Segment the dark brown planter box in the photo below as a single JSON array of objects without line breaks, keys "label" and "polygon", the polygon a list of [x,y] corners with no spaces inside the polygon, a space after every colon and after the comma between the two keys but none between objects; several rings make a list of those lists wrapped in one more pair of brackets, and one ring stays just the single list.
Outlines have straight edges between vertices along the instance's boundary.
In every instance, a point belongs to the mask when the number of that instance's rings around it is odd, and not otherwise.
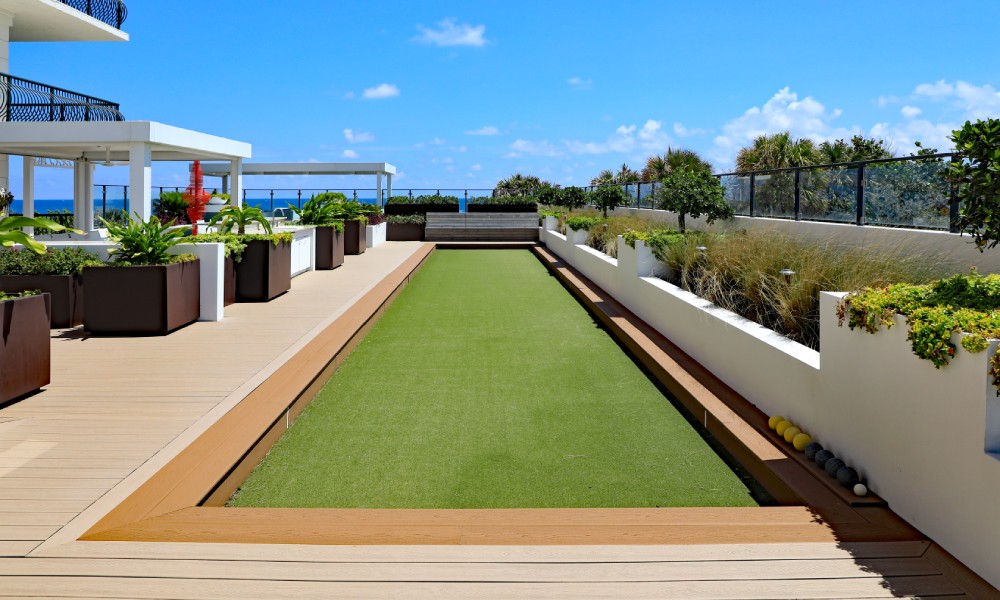
[{"label": "dark brown planter box", "polygon": [[537,204],[533,203],[528,205],[506,204],[467,204],[467,213],[480,213],[484,212],[501,213],[537,213]]},{"label": "dark brown planter box", "polygon": [[200,313],[200,261],[195,261],[154,266],[121,266],[85,267],[83,273],[84,288],[88,291],[84,298],[84,329],[93,334],[146,335],[163,335],[196,321]]},{"label": "dark brown planter box", "polygon": [[318,226],[316,229],[316,263],[315,268],[318,270],[330,270],[339,267],[344,263],[345,247],[345,234],[337,231],[335,227],[329,226]]},{"label": "dark brown planter box", "polygon": [[387,241],[424,241],[424,231],[425,225],[417,223],[390,223],[387,224]]},{"label": "dark brown planter box", "polygon": [[254,240],[248,242],[241,261],[236,265],[236,302],[263,302],[268,301],[290,290],[291,274],[291,244],[286,242],[273,243],[269,240]]},{"label": "dark brown planter box", "polygon": [[385,204],[384,209],[384,215],[403,215],[424,214],[431,212],[458,213],[460,206],[457,204]]},{"label": "dark brown planter box", "polygon": [[364,253],[367,245],[366,240],[366,224],[358,220],[349,220],[345,222],[344,232],[345,244],[345,254],[350,255],[359,255]]},{"label": "dark brown planter box", "polygon": [[83,323],[83,301],[82,278],[78,275],[25,275],[15,276],[0,276],[0,291],[13,293],[30,290],[38,290],[51,296],[51,328],[73,328]]},{"label": "dark brown planter box", "polygon": [[2,331],[0,338],[0,405],[34,391],[50,383],[51,346],[50,331],[50,317],[51,299],[48,293],[0,302],[0,324]]},{"label": "dark brown planter box", "polygon": [[224,291],[223,305],[228,306],[236,303],[236,266],[235,259],[231,256],[225,258],[223,275]]}]

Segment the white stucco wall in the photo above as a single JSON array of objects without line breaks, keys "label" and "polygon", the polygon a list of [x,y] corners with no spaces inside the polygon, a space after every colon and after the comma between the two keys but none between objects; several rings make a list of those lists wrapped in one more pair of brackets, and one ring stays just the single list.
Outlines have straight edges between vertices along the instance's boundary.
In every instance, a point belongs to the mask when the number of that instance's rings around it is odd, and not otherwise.
[{"label": "white stucco wall", "polygon": [[376,225],[366,225],[366,248],[372,248],[385,242],[387,233],[387,223],[384,222]]},{"label": "white stucco wall", "polygon": [[1000,400],[988,377],[988,359],[996,349],[996,342],[985,353],[971,354],[960,347],[950,365],[940,370],[912,353],[904,320],[900,317],[897,326],[874,335],[837,326],[836,305],[841,294],[823,293],[821,299],[822,352],[814,351],[656,278],[645,276],[661,268],[641,241],[632,249],[619,238],[618,261],[580,245],[586,238],[571,230],[568,237],[542,227],[540,240],[554,253],[597,284],[768,415],[780,414],[790,419],[860,472],[874,491],[887,500],[894,511],[929,536],[994,585],[1000,587],[1000,415]]}]

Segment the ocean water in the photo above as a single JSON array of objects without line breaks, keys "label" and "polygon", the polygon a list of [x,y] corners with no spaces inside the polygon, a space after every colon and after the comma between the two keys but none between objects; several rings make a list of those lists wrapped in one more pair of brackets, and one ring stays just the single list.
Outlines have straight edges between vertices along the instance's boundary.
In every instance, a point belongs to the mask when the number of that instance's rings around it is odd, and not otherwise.
[{"label": "ocean water", "polygon": [[[49,212],[73,212],[74,204],[72,199],[57,199],[53,200],[35,200],[35,214],[43,214]],[[259,199],[251,198],[246,199],[247,204],[258,207],[267,212],[271,212],[275,208],[286,208],[290,205],[299,206],[299,201],[297,197],[291,198],[274,198],[272,202],[270,198]],[[95,213],[99,214],[104,210],[122,210],[127,208],[124,199],[118,198],[103,200],[97,197],[94,203]],[[23,214],[23,201],[15,199],[10,206],[9,214]],[[376,202],[375,198],[357,198],[360,203],[372,204]]]}]

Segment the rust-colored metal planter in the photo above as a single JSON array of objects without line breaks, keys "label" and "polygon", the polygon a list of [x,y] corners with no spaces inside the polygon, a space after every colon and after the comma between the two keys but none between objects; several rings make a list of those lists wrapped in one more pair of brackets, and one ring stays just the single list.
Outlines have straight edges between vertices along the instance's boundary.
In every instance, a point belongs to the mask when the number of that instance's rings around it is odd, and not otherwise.
[{"label": "rust-colored metal planter", "polygon": [[231,256],[225,257],[223,272],[223,305],[228,306],[236,302],[236,264],[235,259]]},{"label": "rust-colored metal planter", "polygon": [[34,391],[50,383],[51,346],[50,331],[50,317],[51,299],[48,293],[0,302],[0,323],[2,334],[0,338],[0,405]]},{"label": "rust-colored metal planter", "polygon": [[241,260],[236,266],[236,302],[266,302],[290,290],[291,274],[291,244],[286,242],[273,243],[269,240],[249,240]]},{"label": "rust-colored metal planter", "polygon": [[88,293],[84,296],[84,329],[93,334],[142,335],[164,335],[197,320],[200,313],[200,260],[187,262],[153,266],[119,266],[85,267],[83,273],[84,286]]},{"label": "rust-colored metal planter", "polygon": [[0,291],[13,293],[30,290],[37,290],[51,295],[51,328],[69,328],[79,326],[83,321],[83,300],[82,277],[78,275],[19,275],[17,276],[0,276]]},{"label": "rust-colored metal planter", "polygon": [[318,270],[330,270],[339,267],[344,263],[345,247],[345,234],[337,231],[335,227],[329,226],[318,226],[316,229],[316,263],[315,268]]},{"label": "rust-colored metal planter", "polygon": [[344,226],[345,250],[345,254],[350,255],[359,255],[365,252],[367,246],[366,237],[366,224],[358,220],[347,220]]},{"label": "rust-colored metal planter", "polygon": [[389,222],[387,225],[387,241],[423,241],[424,237],[424,229],[425,225],[417,223],[395,223]]}]

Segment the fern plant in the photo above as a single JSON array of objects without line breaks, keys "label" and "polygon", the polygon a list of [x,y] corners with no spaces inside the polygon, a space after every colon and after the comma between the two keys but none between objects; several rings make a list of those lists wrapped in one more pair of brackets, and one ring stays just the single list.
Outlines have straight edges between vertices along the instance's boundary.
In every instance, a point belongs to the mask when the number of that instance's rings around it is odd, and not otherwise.
[{"label": "fern plant", "polygon": [[225,206],[209,221],[208,225],[213,226],[217,225],[222,232],[231,232],[235,227],[237,234],[242,235],[246,234],[246,226],[252,223],[257,223],[269,234],[273,232],[270,225],[260,208],[251,206],[245,204],[242,206]]}]

